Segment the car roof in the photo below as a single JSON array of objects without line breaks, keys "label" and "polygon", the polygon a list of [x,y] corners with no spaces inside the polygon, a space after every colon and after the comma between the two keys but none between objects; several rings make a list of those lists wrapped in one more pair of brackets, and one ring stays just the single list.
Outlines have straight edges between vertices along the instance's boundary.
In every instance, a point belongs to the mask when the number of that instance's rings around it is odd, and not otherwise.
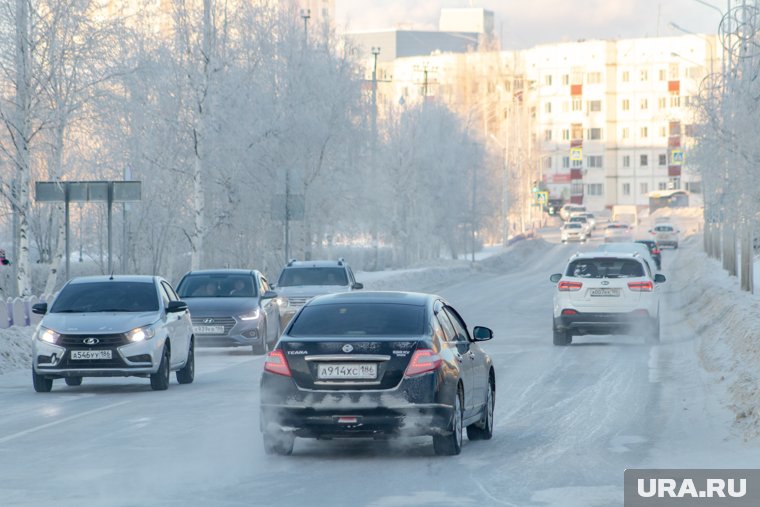
[{"label": "car roof", "polygon": [[184,276],[193,275],[219,275],[223,274],[240,275],[250,275],[255,274],[258,270],[244,269],[208,269],[204,270],[196,270],[190,271]]},{"label": "car roof", "polygon": [[118,282],[155,282],[156,277],[151,275],[97,275],[95,276],[84,276],[71,279],[68,283],[70,284],[91,283],[111,281]]},{"label": "car roof", "polygon": [[381,303],[400,304],[414,306],[426,306],[439,297],[435,295],[411,292],[391,291],[356,291],[354,292],[347,292],[337,293],[319,296],[311,300],[308,304],[309,306],[327,304],[350,304]]},{"label": "car roof", "polygon": [[283,269],[295,268],[318,267],[344,267],[348,265],[345,261],[335,260],[311,260],[309,261],[292,261]]}]

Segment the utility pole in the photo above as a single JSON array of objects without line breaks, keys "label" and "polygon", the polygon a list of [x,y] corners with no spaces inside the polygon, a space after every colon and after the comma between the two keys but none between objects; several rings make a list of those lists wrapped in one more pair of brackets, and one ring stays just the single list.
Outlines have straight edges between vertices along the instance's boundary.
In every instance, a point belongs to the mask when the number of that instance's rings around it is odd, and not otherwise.
[{"label": "utility pole", "polygon": [[[371,152],[371,181],[376,182],[377,164],[376,165],[377,153],[377,118],[378,114],[377,105],[377,63],[380,52],[380,47],[372,47],[371,52],[373,56],[372,87],[372,129]],[[379,245],[378,218],[374,215],[373,222],[373,227],[374,269],[379,270]]]},{"label": "utility pole", "polygon": [[308,43],[308,22],[311,16],[310,15],[310,9],[301,9],[301,16],[304,21],[304,38],[305,44]]},{"label": "utility pole", "polygon": [[291,214],[290,213],[290,170],[289,165],[286,169],[285,196],[285,264],[290,260],[290,246],[289,242],[290,238],[289,223]]}]

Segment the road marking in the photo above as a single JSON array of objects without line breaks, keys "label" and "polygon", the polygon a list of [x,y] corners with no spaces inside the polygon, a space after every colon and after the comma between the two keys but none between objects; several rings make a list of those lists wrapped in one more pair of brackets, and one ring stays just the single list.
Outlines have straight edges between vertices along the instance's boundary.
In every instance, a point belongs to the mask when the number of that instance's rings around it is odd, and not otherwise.
[{"label": "road marking", "polygon": [[7,442],[44,429],[60,424],[76,419],[123,405],[131,402],[131,400],[112,404],[85,412],[74,415],[35,427],[13,434],[0,438],[0,444]]}]

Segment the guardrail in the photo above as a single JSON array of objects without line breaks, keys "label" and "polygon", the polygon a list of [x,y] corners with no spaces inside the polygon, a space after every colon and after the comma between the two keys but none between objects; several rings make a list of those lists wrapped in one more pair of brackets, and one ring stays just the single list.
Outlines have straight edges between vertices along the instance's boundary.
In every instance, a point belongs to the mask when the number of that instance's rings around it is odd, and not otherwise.
[{"label": "guardrail", "polygon": [[41,302],[45,302],[51,300],[51,296],[44,295],[39,297],[35,296],[20,298],[9,298],[4,302],[0,302],[0,329],[8,328],[15,326],[19,327],[32,326],[36,326],[43,316],[32,313],[32,305]]}]

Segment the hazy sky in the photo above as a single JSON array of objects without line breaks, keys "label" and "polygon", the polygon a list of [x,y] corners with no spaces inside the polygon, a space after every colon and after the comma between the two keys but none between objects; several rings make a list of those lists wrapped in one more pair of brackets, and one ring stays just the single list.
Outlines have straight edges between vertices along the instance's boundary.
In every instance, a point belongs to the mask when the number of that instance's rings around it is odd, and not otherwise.
[{"label": "hazy sky", "polygon": [[[682,33],[668,26],[672,22],[687,30],[704,33],[716,33],[720,17],[717,11],[691,0],[473,0],[471,5],[494,10],[497,35],[501,32],[504,48],[523,48],[542,43],[582,39],[642,37],[660,35],[673,35]],[[340,25],[351,30],[365,30],[391,28],[401,25],[411,25],[420,29],[437,29],[440,7],[463,7],[471,3],[466,0],[336,0],[337,17]],[[726,0],[704,0],[716,6],[725,8]]]}]

